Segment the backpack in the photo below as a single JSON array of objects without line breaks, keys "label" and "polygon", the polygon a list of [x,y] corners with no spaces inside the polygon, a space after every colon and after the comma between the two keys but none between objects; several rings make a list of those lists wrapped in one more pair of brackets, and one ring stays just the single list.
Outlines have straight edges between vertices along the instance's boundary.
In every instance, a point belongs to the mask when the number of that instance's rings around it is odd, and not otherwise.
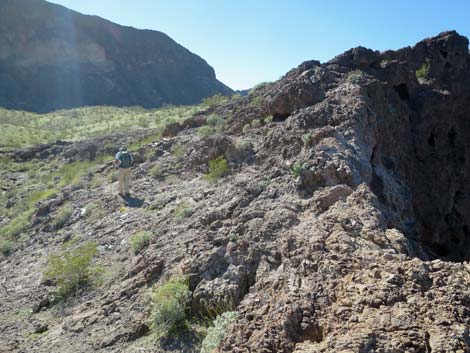
[{"label": "backpack", "polygon": [[119,167],[124,168],[130,168],[132,164],[132,162],[131,155],[127,152],[123,151],[122,153],[121,151],[119,158],[120,162]]}]

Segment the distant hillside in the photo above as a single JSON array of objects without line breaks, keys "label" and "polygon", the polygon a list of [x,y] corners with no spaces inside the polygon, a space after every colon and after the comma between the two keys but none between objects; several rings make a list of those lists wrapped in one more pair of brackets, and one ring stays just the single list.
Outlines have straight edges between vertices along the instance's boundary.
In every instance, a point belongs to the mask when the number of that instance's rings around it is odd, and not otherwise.
[{"label": "distant hillside", "polygon": [[121,26],[95,16],[88,16],[42,0],[1,0],[0,5],[0,105],[7,108],[41,112],[87,105],[109,105],[124,106],[141,105],[146,108],[159,107],[165,104],[196,104],[203,98],[219,93],[226,94],[233,91],[217,80],[213,69],[201,58],[186,49],[161,32]]}]

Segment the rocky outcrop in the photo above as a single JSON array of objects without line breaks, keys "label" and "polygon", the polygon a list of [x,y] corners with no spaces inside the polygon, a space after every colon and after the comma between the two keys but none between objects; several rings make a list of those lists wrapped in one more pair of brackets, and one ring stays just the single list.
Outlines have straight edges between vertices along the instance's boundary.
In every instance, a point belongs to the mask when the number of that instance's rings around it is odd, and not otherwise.
[{"label": "rocky outcrop", "polygon": [[205,61],[178,44],[166,35],[160,32],[121,26],[95,16],[86,16],[57,5],[41,0],[3,0],[0,4],[0,105],[7,108],[41,112],[88,105],[99,105],[159,107],[165,104],[193,104],[217,93],[228,94],[232,91],[216,79],[214,71]]},{"label": "rocky outcrop", "polygon": [[[446,32],[408,48],[380,53],[363,48],[353,49],[327,63],[306,62],[276,82],[253,91],[251,95],[212,110],[189,123],[171,127],[166,138],[141,147],[144,158],[134,172],[133,193],[144,200],[142,207],[126,207],[110,194],[109,180],[87,192],[67,187],[36,214],[30,239],[0,266],[5,292],[0,291],[0,318],[5,350],[49,352],[52,344],[57,351],[138,352],[199,351],[194,338],[169,338],[146,345],[138,338],[148,332],[149,305],[147,287],[175,273],[187,277],[192,294],[190,314],[203,315],[206,308],[230,302],[239,313],[217,352],[273,352],[294,353],[333,352],[469,352],[470,348],[470,255],[468,179],[470,171],[468,108],[470,89],[470,62],[467,39],[454,32]],[[56,316],[45,299],[50,289],[38,282],[45,259],[39,255],[56,250],[73,234],[79,234],[82,241],[93,239],[100,245],[99,262],[114,270],[108,283],[74,299]],[[214,184],[204,180],[208,160],[223,154],[230,163],[232,173]],[[51,216],[66,199],[76,211],[61,232],[54,234],[48,226]],[[141,228],[156,234],[148,248],[135,256],[128,247],[129,236]],[[200,123],[214,114],[225,121],[225,132],[203,138],[196,130]],[[93,224],[81,218],[80,210],[92,203],[103,205],[99,219]],[[18,320],[17,308],[28,308],[34,303],[35,313]],[[181,204],[191,209],[184,218],[174,216]],[[43,331],[34,341],[16,333]],[[150,172],[157,167],[166,172],[159,178]],[[65,147],[55,158],[64,161]],[[107,165],[96,172],[105,174]]]}]

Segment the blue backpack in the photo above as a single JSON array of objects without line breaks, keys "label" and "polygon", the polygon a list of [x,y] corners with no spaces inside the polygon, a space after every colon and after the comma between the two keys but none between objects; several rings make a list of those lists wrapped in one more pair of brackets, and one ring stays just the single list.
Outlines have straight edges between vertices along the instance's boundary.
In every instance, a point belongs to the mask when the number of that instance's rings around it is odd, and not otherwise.
[{"label": "blue backpack", "polygon": [[122,151],[119,157],[120,163],[119,167],[124,168],[130,168],[132,164],[132,159],[130,154],[126,151]]}]

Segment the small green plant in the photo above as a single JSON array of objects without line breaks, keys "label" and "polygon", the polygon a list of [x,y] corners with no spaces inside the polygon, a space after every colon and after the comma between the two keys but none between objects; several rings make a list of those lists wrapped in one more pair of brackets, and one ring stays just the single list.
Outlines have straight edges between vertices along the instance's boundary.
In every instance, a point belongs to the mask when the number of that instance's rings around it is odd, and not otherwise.
[{"label": "small green plant", "polygon": [[229,237],[229,241],[232,242],[236,242],[238,240],[238,236],[237,233],[233,232],[230,232]]},{"label": "small green plant", "polygon": [[197,129],[198,134],[202,139],[206,139],[212,135],[214,131],[213,130],[210,126],[206,125],[204,125]]},{"label": "small green plant", "polygon": [[1,238],[0,239],[0,252],[3,256],[7,256],[11,254],[13,250],[13,241],[9,239]]},{"label": "small green plant", "polygon": [[174,214],[175,220],[181,220],[190,216],[194,213],[194,209],[185,202],[182,202],[176,207],[175,212],[175,216]]},{"label": "small green plant", "polygon": [[140,252],[149,245],[152,238],[153,238],[153,234],[151,232],[147,231],[140,231],[133,234],[130,239],[130,246],[134,253],[137,254]]},{"label": "small green plant", "polygon": [[177,333],[178,329],[187,328],[186,312],[191,295],[187,279],[173,277],[161,285],[156,286],[152,294],[152,314],[151,312],[153,330],[158,336]]},{"label": "small green plant", "polygon": [[361,81],[361,80],[364,76],[364,73],[360,70],[354,70],[348,73],[347,80],[353,83],[357,83]]},{"label": "small green plant", "polygon": [[243,133],[247,133],[251,128],[251,125],[249,124],[245,124],[242,129]]},{"label": "small green plant", "polygon": [[206,177],[209,181],[214,182],[220,178],[230,173],[230,169],[227,160],[223,157],[225,156],[219,156],[219,157],[213,160],[209,161],[209,170],[207,175],[206,173]]},{"label": "small green plant", "polygon": [[296,177],[296,178],[300,176],[304,169],[304,164],[298,161],[291,166],[291,171],[294,177]]},{"label": "small green plant", "polygon": [[261,95],[256,95],[258,96],[251,97],[251,99],[249,105],[251,107],[256,108],[260,108],[262,105],[264,101],[264,97]]},{"label": "small green plant", "polygon": [[257,128],[255,127],[260,127],[262,125],[262,121],[259,119],[254,119],[251,124],[252,127]]},{"label": "small green plant", "polygon": [[307,133],[302,135],[302,140],[305,146],[309,146],[310,145],[311,137],[312,139],[312,135],[311,133]]},{"label": "small green plant", "polygon": [[206,337],[204,339],[201,346],[201,353],[209,353],[213,352],[215,348],[217,348],[220,343],[226,335],[228,331],[228,327],[234,322],[237,316],[237,312],[233,311],[228,311],[217,316],[210,327],[208,328]]},{"label": "small green plant", "polygon": [[417,80],[418,79],[426,79],[429,73],[431,60],[430,58],[426,58],[425,62],[423,63],[419,69],[415,72]]},{"label": "small green plant", "polygon": [[162,168],[161,164],[157,163],[151,168],[149,172],[152,177],[156,179],[162,179],[164,176],[163,168]]},{"label": "small green plant", "polygon": [[33,211],[29,210],[25,212],[12,219],[9,223],[5,225],[0,228],[0,234],[5,237],[10,239],[19,237],[30,228],[31,224],[30,219],[29,219]]},{"label": "small green plant", "polygon": [[178,144],[179,145],[175,145],[172,149],[172,154],[176,161],[179,162],[183,161],[186,150],[185,146]]},{"label": "small green plant", "polygon": [[87,242],[72,250],[66,248],[62,253],[49,255],[47,267],[44,273],[44,278],[55,281],[57,288],[57,296],[60,298],[65,298],[73,294],[81,288],[92,285],[98,281],[102,273],[102,269],[96,266],[92,266],[92,261],[97,253],[97,247],[95,242]]},{"label": "small green plant", "polygon": [[202,100],[202,105],[204,106],[211,107],[224,104],[228,102],[229,98],[229,97],[221,95],[222,94],[218,93],[211,97],[206,98]]},{"label": "small green plant", "polygon": [[271,115],[269,115],[264,118],[264,123],[267,124],[271,123],[273,120],[273,116]]},{"label": "small green plant", "polygon": [[60,229],[65,225],[72,215],[73,214],[73,210],[71,206],[70,205],[66,205],[59,210],[52,223],[52,226],[54,230],[56,230]]},{"label": "small green plant", "polygon": [[259,182],[259,186],[264,190],[270,185],[271,181],[268,177],[264,178]]}]

